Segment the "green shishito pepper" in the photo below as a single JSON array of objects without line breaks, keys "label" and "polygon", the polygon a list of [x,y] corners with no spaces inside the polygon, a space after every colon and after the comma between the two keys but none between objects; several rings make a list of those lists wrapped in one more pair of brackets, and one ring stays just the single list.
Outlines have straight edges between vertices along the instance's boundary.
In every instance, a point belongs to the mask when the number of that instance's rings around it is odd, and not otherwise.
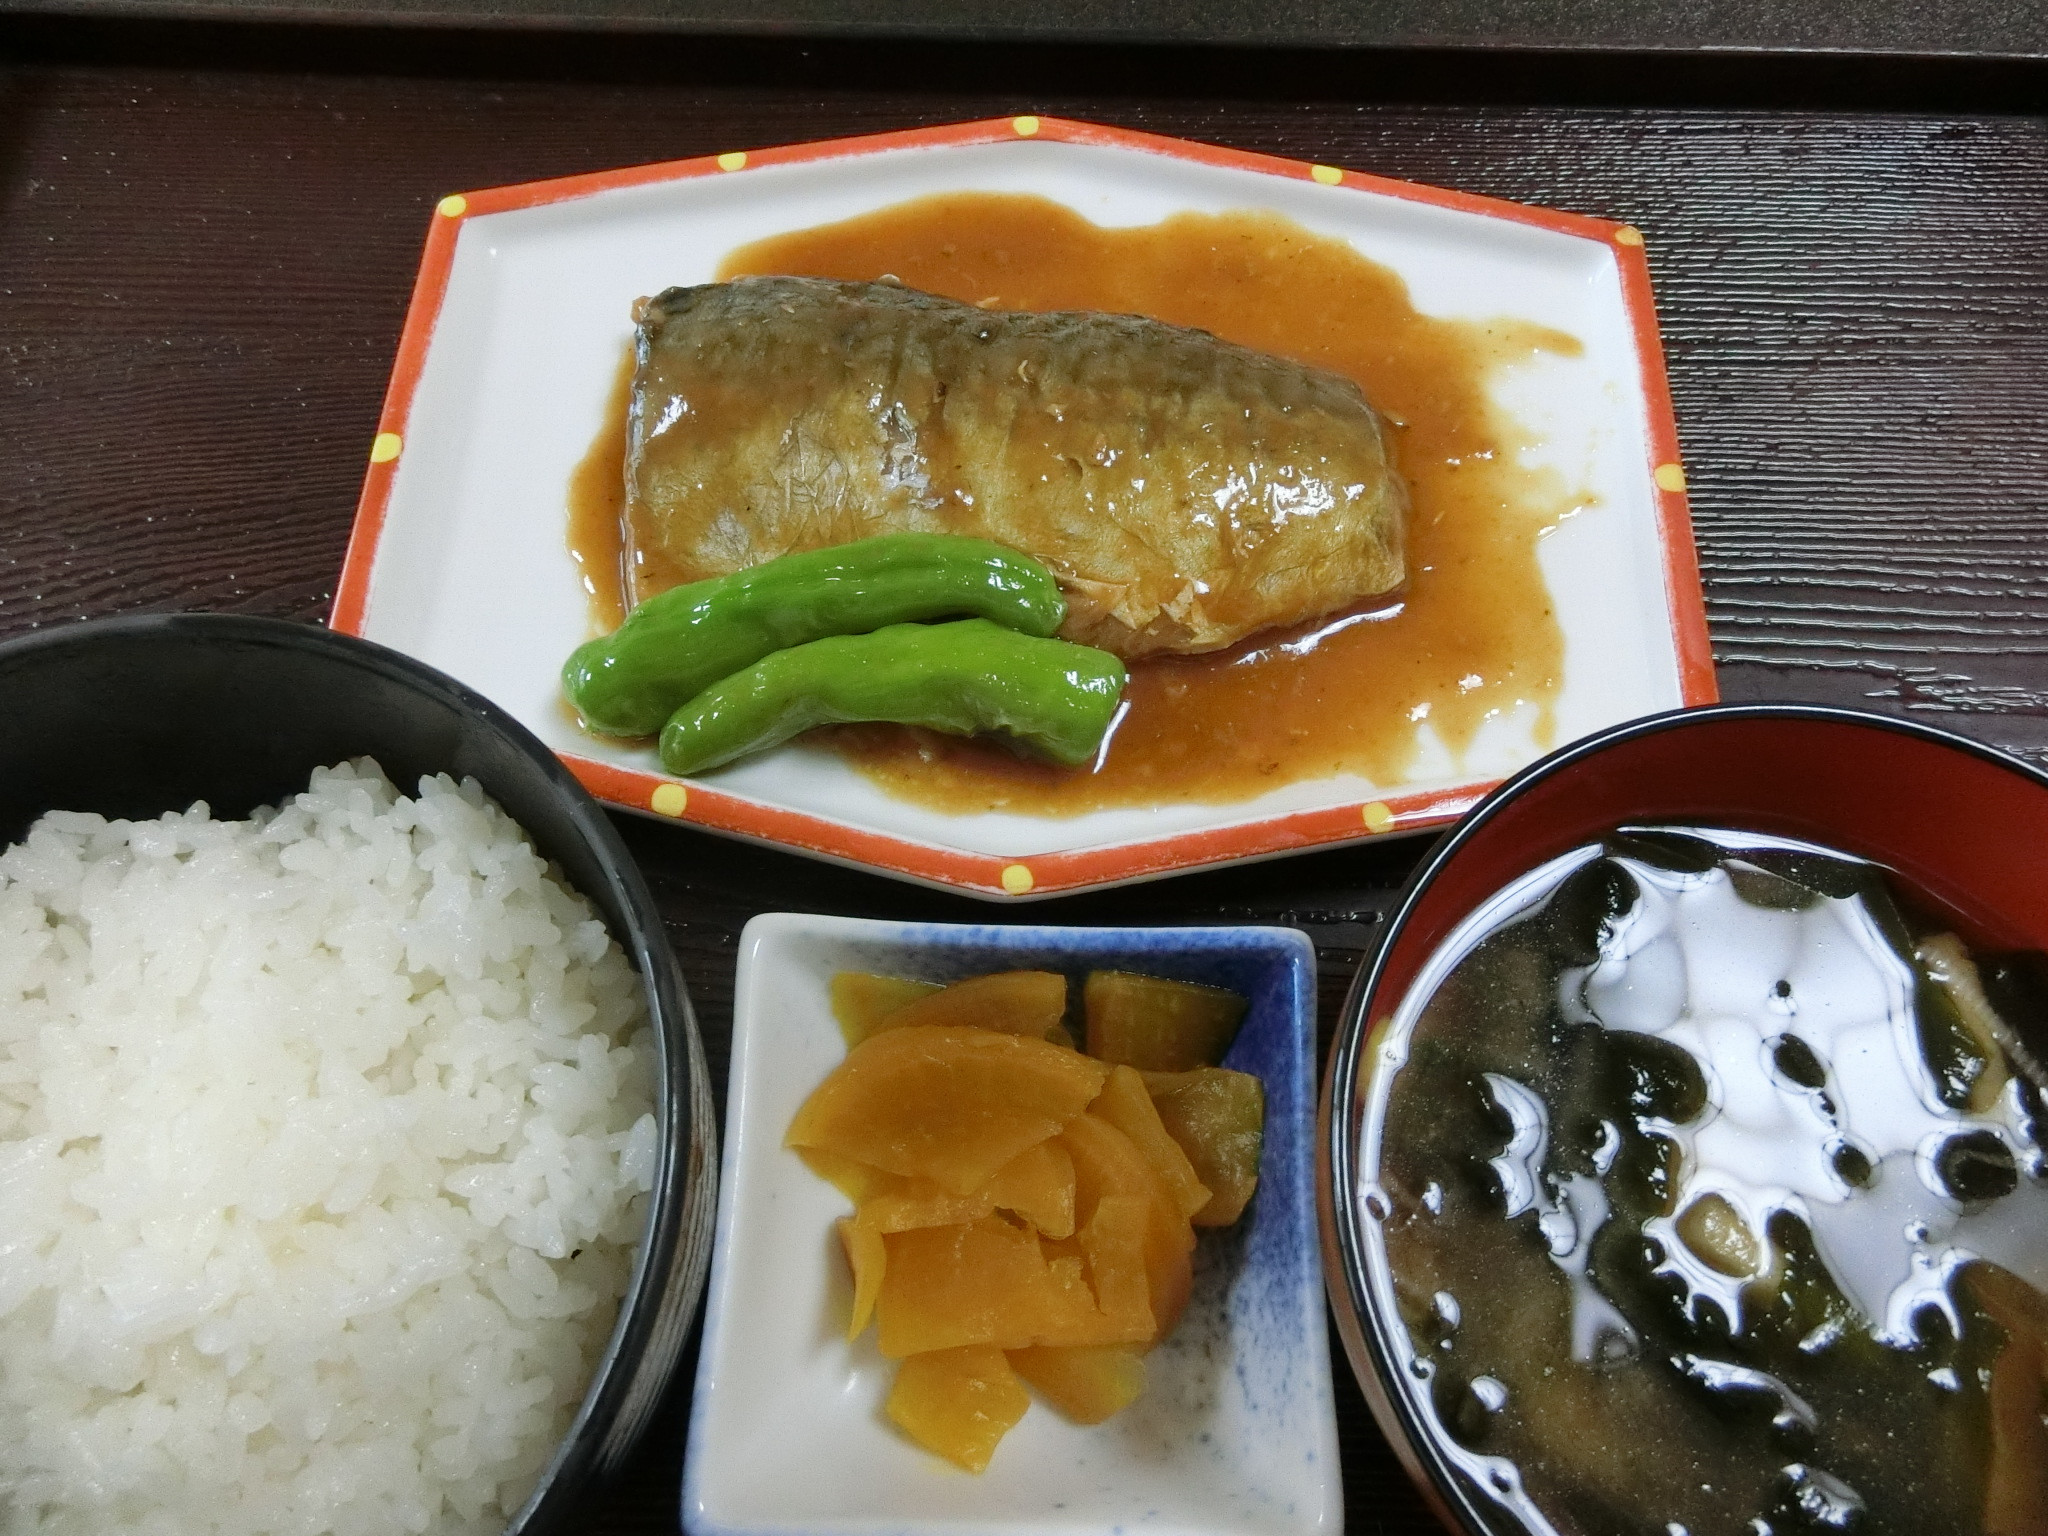
[{"label": "green shishito pepper", "polygon": [[688,775],[779,744],[816,725],[891,720],[960,735],[1006,731],[1064,765],[1084,763],[1095,753],[1115,713],[1127,672],[1115,655],[1073,643],[1024,635],[979,618],[946,623],[892,625],[865,635],[831,637],[774,653],[713,685],[675,712],[660,734],[659,753],[665,770]]},{"label": "green shishito pepper", "polygon": [[593,729],[609,734],[645,736],[660,730],[673,712],[712,684],[777,651],[832,636],[856,634],[907,621],[976,615],[1030,635],[1051,636],[1065,617],[1065,602],[1050,571],[1032,558],[992,542],[950,535],[897,533],[785,556],[726,576],[669,589],[637,605],[617,632],[579,646],[562,669],[566,697]]}]

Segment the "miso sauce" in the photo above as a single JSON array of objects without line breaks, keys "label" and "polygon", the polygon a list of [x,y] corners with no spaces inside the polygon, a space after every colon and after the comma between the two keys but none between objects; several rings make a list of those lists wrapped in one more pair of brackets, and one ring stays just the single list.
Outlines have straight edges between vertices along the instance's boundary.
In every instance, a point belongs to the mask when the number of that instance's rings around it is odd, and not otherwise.
[{"label": "miso sauce", "polygon": [[1532,1530],[1568,1532],[2015,1532],[2048,1528],[2041,1375],[2048,1316],[2048,1175],[2040,1143],[2040,1057],[2026,1042],[2048,1027],[2039,957],[1975,957],[1910,914],[1873,866],[1779,840],[1699,829],[1626,833],[1551,864],[1483,909],[1450,940],[1425,1002],[1406,1006],[1392,1033],[1408,1054],[1388,1097],[1376,1191],[1388,1286],[1411,1338],[1414,1392],[1447,1457]]},{"label": "miso sauce", "polygon": [[568,491],[568,549],[577,564],[589,605],[592,637],[610,633],[622,625],[628,609],[623,558],[622,522],[626,499],[624,468],[628,420],[635,365],[633,348],[628,345],[608,396],[599,433],[572,473]]},{"label": "miso sauce", "polygon": [[[1150,227],[1105,229],[1043,198],[950,193],[744,247],[721,264],[720,277],[774,273],[869,281],[891,275],[908,285],[991,307],[1138,312],[1351,376],[1393,426],[1397,461],[1412,493],[1407,588],[1393,599],[1285,632],[1267,631],[1219,654],[1144,660],[1133,666],[1126,711],[1093,772],[1030,762],[997,744],[893,726],[850,726],[818,734],[891,793],[959,813],[996,810],[1063,816],[1114,805],[1244,800],[1291,782],[1353,772],[1378,783],[1397,782],[1419,760],[1426,730],[1455,757],[1489,721],[1507,715],[1545,747],[1562,678],[1563,640],[1536,557],[1538,539],[1585,500],[1551,473],[1520,462],[1527,443],[1487,396],[1495,371],[1545,354],[1578,355],[1576,338],[1522,322],[1449,322],[1417,313],[1399,276],[1337,241],[1265,212],[1180,216]],[[575,535],[587,577],[617,570],[617,526],[592,515]],[[623,451],[623,401],[615,437],[602,438],[591,455]],[[619,604],[616,586],[596,600]]]}]

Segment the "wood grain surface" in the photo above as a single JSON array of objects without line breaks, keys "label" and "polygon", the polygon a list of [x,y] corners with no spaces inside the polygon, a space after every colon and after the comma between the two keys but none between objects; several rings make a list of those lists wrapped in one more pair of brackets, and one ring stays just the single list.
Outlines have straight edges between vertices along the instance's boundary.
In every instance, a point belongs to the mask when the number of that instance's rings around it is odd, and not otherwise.
[{"label": "wood grain surface", "polygon": [[[1095,119],[1625,219],[1648,233],[1724,696],[1858,704],[1951,727],[2048,766],[2048,120],[2018,112],[1758,107],[1740,82],[1681,108],[1583,104],[1655,97],[1641,79],[1571,80],[1571,105],[1544,104],[1541,85],[1495,71],[1472,98],[1322,65],[1317,95],[1249,66],[1239,95],[1214,59],[1190,79],[1135,61],[1112,76],[1095,55],[932,53],[835,74],[803,43],[668,52],[658,79],[630,41],[615,45],[615,71],[565,48],[572,78],[553,80],[530,57],[496,78],[447,38],[381,59],[366,43],[240,34],[216,64],[189,44],[153,66],[120,30],[16,31],[0,37],[0,635],[101,614],[212,608],[320,621],[328,606],[424,228],[443,192],[630,163],[1023,110]],[[737,931],[748,916],[774,908],[985,920],[987,906],[623,817],[683,957],[722,1089]],[[1325,1031],[1419,849],[1411,844],[1313,856],[1022,909],[1034,921],[1281,921],[1318,943]],[[1339,1361],[1348,1530],[1432,1530]],[[674,1530],[689,1367],[627,1476],[589,1509],[592,1533]]]},{"label": "wood grain surface", "polygon": [[1153,42],[1184,40],[1235,45],[1375,46],[1512,45],[1578,50],[1660,49],[2048,56],[2048,12],[2026,0],[1946,0],[1938,6],[1903,0],[1833,0],[1827,5],[1790,5],[1771,0],[1693,0],[1681,6],[1658,0],[1270,0],[1254,7],[1239,0],[1036,0],[1030,5],[993,6],[981,0],[0,0],[0,9],[158,17],[323,18],[355,22],[572,28],[632,27],[682,33],[817,34],[860,37]]}]

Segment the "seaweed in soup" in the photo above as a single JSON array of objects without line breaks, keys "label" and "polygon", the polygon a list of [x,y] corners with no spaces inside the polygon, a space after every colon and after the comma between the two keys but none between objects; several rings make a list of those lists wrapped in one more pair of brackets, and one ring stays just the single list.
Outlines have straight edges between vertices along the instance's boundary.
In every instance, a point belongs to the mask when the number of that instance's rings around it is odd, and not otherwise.
[{"label": "seaweed in soup", "polygon": [[2048,1531],[2048,1433],[2041,1416],[2048,1359],[2048,1191],[2036,1132],[2041,1086],[2027,1042],[2048,1039],[2048,960],[1975,958],[1896,899],[1881,869],[1822,849],[1711,829],[1626,828],[1569,864],[1539,901],[1517,896],[1458,960],[1420,1009],[1388,1099],[1379,1169],[1388,1278],[1414,1348],[1413,1375],[1449,1458],[1532,1528],[1595,1536],[1611,1532],[1981,1532],[1993,1536]]}]

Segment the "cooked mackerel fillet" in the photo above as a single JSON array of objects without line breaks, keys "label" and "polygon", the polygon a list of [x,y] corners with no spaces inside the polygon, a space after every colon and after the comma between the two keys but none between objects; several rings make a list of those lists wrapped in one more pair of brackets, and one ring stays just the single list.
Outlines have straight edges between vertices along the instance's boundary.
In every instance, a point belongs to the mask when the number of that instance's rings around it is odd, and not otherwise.
[{"label": "cooked mackerel fillet", "polygon": [[991,311],[894,284],[764,276],[665,291],[642,306],[629,423],[625,539],[635,602],[670,584],[730,573],[784,554],[904,529],[979,536],[1031,553],[1052,568],[1070,603],[1062,635],[1127,657],[1216,650],[1262,628],[1313,618],[1401,585],[1406,492],[1390,463],[1384,424],[1351,380],[1150,319],[1108,313]]}]

